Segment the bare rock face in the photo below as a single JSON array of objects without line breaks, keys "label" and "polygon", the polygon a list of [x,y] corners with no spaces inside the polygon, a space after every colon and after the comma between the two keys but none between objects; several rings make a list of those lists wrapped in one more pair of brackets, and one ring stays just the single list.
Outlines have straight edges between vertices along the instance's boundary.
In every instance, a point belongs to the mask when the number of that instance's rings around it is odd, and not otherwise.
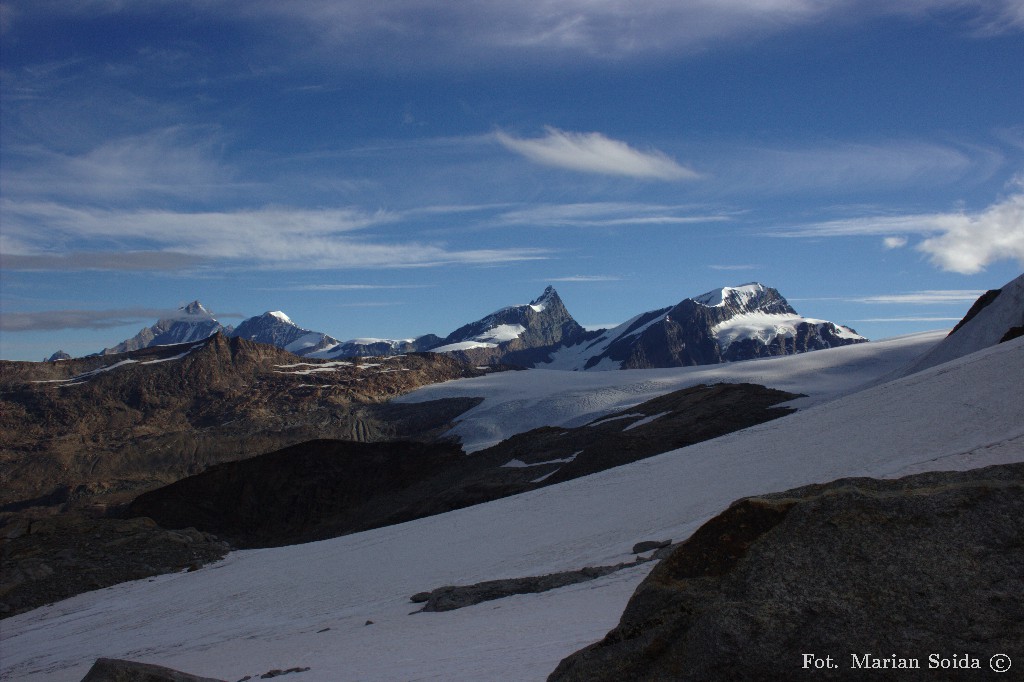
[{"label": "bare rock face", "polygon": [[1024,523],[1024,463],[963,472],[922,474],[898,480],[846,479],[738,501],[702,527],[656,567],[634,593],[618,625],[603,640],[563,660],[548,680],[718,680],[793,679],[809,673],[820,679],[876,679],[871,670],[892,661],[947,676],[955,668],[988,668],[991,656],[1020,650],[1024,637]]}]

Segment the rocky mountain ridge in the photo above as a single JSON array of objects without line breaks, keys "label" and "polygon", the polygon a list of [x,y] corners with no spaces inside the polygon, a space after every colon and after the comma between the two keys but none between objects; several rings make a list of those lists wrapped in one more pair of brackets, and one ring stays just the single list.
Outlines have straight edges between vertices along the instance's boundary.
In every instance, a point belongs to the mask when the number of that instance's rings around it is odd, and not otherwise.
[{"label": "rocky mountain ridge", "polygon": [[726,287],[684,300],[676,305],[642,313],[618,327],[601,332],[596,339],[572,347],[568,346],[555,353],[547,367],[580,370],[605,369],[627,369],[703,365],[772,356],[786,355],[863,342],[868,340],[849,328],[829,322],[800,316],[777,290],[758,283],[751,283],[736,287]]},{"label": "rocky mountain ridge", "polygon": [[101,350],[100,355],[111,355],[134,351],[149,347],[201,341],[219,332],[230,333],[231,329],[220,324],[209,311],[197,300],[178,309],[176,316],[159,319],[153,326],[142,329],[137,335],[114,346]]},{"label": "rocky mountain ridge", "polygon": [[587,331],[572,317],[555,289],[549,286],[529,304],[505,307],[461,327],[442,338],[432,334],[408,339],[354,339],[343,343],[329,335],[299,327],[280,310],[244,320],[236,329],[224,328],[197,301],[182,309],[181,318],[163,320],[105,353],[169,343],[174,339],[197,340],[218,332],[276,346],[307,358],[332,359],[423,352],[447,353],[475,364],[509,363],[521,366],[579,370],[666,367],[710,364],[812,351],[866,341],[852,329],[834,323],[800,316],[777,290],[755,282],[735,287],[722,287],[665,308],[644,312],[613,329]]}]

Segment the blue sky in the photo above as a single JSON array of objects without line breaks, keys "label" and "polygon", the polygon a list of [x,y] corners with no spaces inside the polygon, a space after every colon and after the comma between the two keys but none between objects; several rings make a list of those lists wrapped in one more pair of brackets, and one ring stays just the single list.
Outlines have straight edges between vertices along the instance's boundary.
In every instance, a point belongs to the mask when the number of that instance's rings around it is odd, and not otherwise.
[{"label": "blue sky", "polygon": [[270,0],[3,0],[0,4],[0,357],[39,360],[60,348],[79,356],[116,343],[178,306],[198,298],[227,325],[268,310],[283,310],[299,325],[342,338],[442,335],[503,305],[525,303],[553,283],[579,323],[609,325],[719,286],[759,281],[777,288],[805,315],[847,324],[873,339],[953,325],[982,290],[1001,286],[1024,269],[1024,3],[1020,0],[637,0],[501,2]]}]

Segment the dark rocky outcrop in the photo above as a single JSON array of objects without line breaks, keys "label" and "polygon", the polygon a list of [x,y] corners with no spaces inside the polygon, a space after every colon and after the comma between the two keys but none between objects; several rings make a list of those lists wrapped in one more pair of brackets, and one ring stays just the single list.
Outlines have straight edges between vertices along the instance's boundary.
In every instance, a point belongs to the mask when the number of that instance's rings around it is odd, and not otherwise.
[{"label": "dark rocky outcrop", "polygon": [[431,591],[414,594],[409,600],[414,603],[424,603],[424,607],[418,612],[439,612],[455,610],[484,602],[521,594],[539,593],[595,579],[618,571],[644,563],[653,559],[637,557],[635,561],[606,566],[586,567],[576,570],[536,576],[492,580],[463,586],[444,586]]},{"label": "dark rocky outcrop", "polygon": [[214,466],[204,472],[142,495],[129,505],[129,515],[150,517],[169,529],[191,526],[218,534],[240,547],[271,546],[321,539],[407,520],[400,504],[403,492],[442,472],[457,467],[465,457],[458,445],[408,442],[368,443],[316,440],[237,462]]},{"label": "dark rocky outcrop", "polygon": [[[987,673],[991,655],[1019,651],[1024,640],[1024,523],[1024,463],[963,472],[921,474],[898,480],[848,479],[738,501],[702,527],[657,566],[635,591],[617,627],[599,642],[563,660],[549,680],[733,680],[792,679],[806,673],[822,679],[883,679],[869,670],[851,670],[853,654],[918,659],[923,674],[960,675],[965,671],[927,670],[929,654],[976,658]],[[837,669],[802,670],[804,652],[831,657]]]},{"label": "dark rocky outcrop", "polygon": [[220,679],[196,676],[161,666],[119,659],[99,658],[95,663],[81,682],[226,682]]},{"label": "dark rocky outcrop", "polygon": [[160,528],[149,518],[121,519],[92,519],[72,514],[32,519],[20,519],[3,527],[0,537],[0,617],[7,617],[87,591],[170,572],[193,570],[223,557],[229,550],[228,545],[213,535],[190,528],[171,530]]},{"label": "dark rocky outcrop", "polygon": [[648,551],[661,549],[668,547],[672,544],[670,540],[666,540],[662,541],[642,541],[637,543],[633,546],[632,551],[635,554],[641,554]]},{"label": "dark rocky outcrop", "polygon": [[688,445],[790,413],[788,409],[771,407],[795,395],[758,386],[721,384],[695,387],[674,392],[577,428],[543,428],[518,435],[491,448],[465,456],[454,444],[368,443],[329,440],[312,441],[242,461],[219,464],[203,472],[142,495],[131,504],[127,513],[151,517],[164,527],[175,528],[191,526],[227,539],[240,548],[277,545],[327,538],[437,514],[576,478]]},{"label": "dark rocky outcrop", "polygon": [[987,291],[976,300],[965,315],[952,329],[948,334],[951,336],[972,320],[984,309],[994,302],[1001,293],[1002,289],[993,289]]}]

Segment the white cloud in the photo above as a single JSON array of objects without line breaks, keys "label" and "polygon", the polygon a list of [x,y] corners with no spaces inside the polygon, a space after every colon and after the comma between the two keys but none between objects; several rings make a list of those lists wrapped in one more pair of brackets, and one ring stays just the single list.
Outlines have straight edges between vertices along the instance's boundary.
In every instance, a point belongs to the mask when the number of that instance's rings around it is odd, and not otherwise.
[{"label": "white cloud", "polygon": [[892,236],[883,238],[883,244],[886,249],[898,249],[904,247],[908,242],[908,238],[901,236]]},{"label": "white cloud", "polygon": [[293,21],[315,34],[329,48],[347,48],[347,55],[380,56],[399,44],[404,53],[396,56],[409,66],[452,61],[461,68],[511,55],[535,55],[541,58],[559,55],[607,60],[697,51],[727,40],[740,40],[813,24],[866,20],[893,15],[935,18],[945,10],[954,21],[963,21],[977,35],[1024,28],[1024,17],[1019,0],[830,0],[602,0],[543,0],[519,3],[488,0],[393,0],[386,3],[364,0],[340,3],[333,0],[255,0],[244,5],[246,14]]},{"label": "white cloud", "polygon": [[962,318],[956,317],[932,317],[911,316],[907,317],[871,318],[852,320],[850,322],[851,324],[858,323],[878,323],[901,322],[909,323],[930,322],[958,322]]},{"label": "white cloud", "polygon": [[679,164],[666,155],[656,150],[645,152],[639,151],[620,141],[611,139],[597,132],[585,133],[566,132],[548,126],[544,137],[532,139],[516,138],[500,131],[495,134],[496,138],[502,145],[536,163],[588,173],[623,176],[641,179],[670,180],[694,179],[700,177],[696,172]]},{"label": "white cloud", "polygon": [[[1024,266],[1024,193],[1015,193],[977,213],[965,212],[863,217],[814,223],[776,231],[771,235],[782,237],[816,237],[881,236],[896,233],[920,235],[926,238],[914,247],[928,256],[929,260],[942,270],[972,275],[983,270],[990,264],[1002,260],[1015,260]],[[889,237],[884,244],[898,246],[898,238]]]},{"label": "white cloud", "polygon": [[622,277],[615,276],[595,275],[573,275],[553,278],[549,278],[543,281],[553,282],[582,283],[601,282],[622,281]]},{"label": "white cloud", "polygon": [[925,290],[913,292],[896,294],[877,295],[851,299],[843,299],[859,303],[880,304],[900,304],[923,305],[972,303],[985,292],[980,290]]},{"label": "white cloud", "polygon": [[9,257],[63,256],[52,251],[53,244],[75,244],[75,252],[93,254],[93,268],[104,258],[100,255],[130,244],[136,252],[169,252],[206,260],[245,261],[268,267],[314,268],[424,267],[453,264],[489,264],[546,258],[549,252],[539,248],[454,250],[435,243],[373,241],[370,237],[354,237],[351,233],[397,221],[397,214],[381,211],[370,212],[357,209],[298,209],[278,207],[234,211],[189,213],[161,210],[120,211],[68,206],[43,202],[16,202],[1,200],[0,212],[4,217],[4,250]]},{"label": "white cloud", "polygon": [[709,265],[708,268],[719,271],[740,271],[755,270],[761,266],[750,264],[740,264],[736,265]]},{"label": "white cloud", "polygon": [[1011,196],[1005,201],[995,204],[979,214],[958,214],[943,216],[937,221],[941,230],[937,236],[927,238],[915,247],[920,251],[927,254],[932,263],[944,270],[967,274],[978,273],[995,260],[1014,259],[1024,267],[1024,193]]},{"label": "white cloud", "polygon": [[128,201],[143,198],[209,198],[236,186],[235,171],[217,160],[217,140],[206,131],[188,130],[180,126],[108,140],[82,153],[67,154],[36,147],[13,147],[6,150],[8,157],[14,159],[2,179],[4,193],[8,196],[76,198],[91,201]]},{"label": "white cloud", "polygon": [[235,21],[271,23],[280,35],[290,37],[291,56],[307,54],[315,47],[344,55],[343,63],[358,67],[415,68],[439,66],[471,68],[501,59],[534,57],[538,62],[556,57],[612,61],[637,56],[646,57],[699,51],[729,41],[749,40],[804,26],[844,22],[861,22],[894,15],[916,20],[924,16],[933,21],[943,16],[962,25],[979,37],[1024,29],[1024,10],[1019,0],[744,0],[537,0],[533,2],[496,2],[492,0],[345,0],[250,0],[246,2],[211,2],[207,0],[6,0],[0,19],[5,30],[17,26],[21,15],[44,14],[94,15],[98,13],[141,12],[181,8]]},{"label": "white cloud", "polygon": [[621,202],[591,202],[589,203],[545,204],[507,211],[497,216],[495,222],[500,225],[517,225],[547,227],[612,227],[632,225],[641,226],[697,224],[732,220],[730,216],[723,214],[693,213],[693,207],[684,205],[675,206],[669,205]]},{"label": "white cloud", "polygon": [[380,290],[433,288],[438,285],[419,284],[397,285],[353,284],[310,284],[285,287],[273,287],[273,290],[312,291],[357,291]]},{"label": "white cloud", "polygon": [[831,193],[870,188],[888,189],[893,186],[922,185],[930,186],[957,181],[968,175],[978,178],[990,176],[1004,161],[999,153],[982,148],[966,146],[958,147],[911,140],[892,139],[866,142],[823,141],[807,145],[785,148],[757,147],[738,145],[726,147],[705,163],[710,165],[708,172],[716,178],[725,180],[723,192],[789,194],[812,190],[826,190]]}]

